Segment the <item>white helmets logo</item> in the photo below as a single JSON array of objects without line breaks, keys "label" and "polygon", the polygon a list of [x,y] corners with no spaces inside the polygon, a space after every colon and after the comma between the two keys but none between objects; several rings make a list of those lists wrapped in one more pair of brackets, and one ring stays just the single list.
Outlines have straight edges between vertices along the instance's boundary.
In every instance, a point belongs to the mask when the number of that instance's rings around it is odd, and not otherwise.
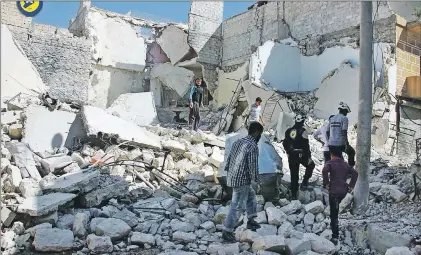
[{"label": "white helmets logo", "polygon": [[339,105],[338,109],[340,109],[347,110],[350,114],[351,111],[349,107],[346,103],[342,102],[340,102]]},{"label": "white helmets logo", "polygon": [[298,115],[295,115],[294,120],[295,122],[299,123],[304,121],[305,119],[305,117],[300,114],[296,114]]}]

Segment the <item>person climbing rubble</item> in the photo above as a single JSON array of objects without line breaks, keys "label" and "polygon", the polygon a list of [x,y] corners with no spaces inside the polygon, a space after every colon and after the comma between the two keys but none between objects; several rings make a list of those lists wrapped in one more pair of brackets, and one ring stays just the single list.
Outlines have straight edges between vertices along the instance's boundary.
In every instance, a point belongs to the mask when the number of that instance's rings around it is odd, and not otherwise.
[{"label": "person climbing rubble", "polygon": [[251,105],[248,113],[246,116],[245,122],[245,126],[247,127],[249,126],[251,122],[259,122],[263,125],[265,124],[261,115],[261,107],[262,99],[259,97],[257,97],[254,104]]},{"label": "person climbing rubble", "polygon": [[329,149],[327,138],[327,131],[329,126],[329,122],[331,118],[335,116],[336,115],[331,115],[327,121],[325,121],[323,125],[313,133],[313,137],[316,138],[314,139],[321,143],[323,147],[323,151],[324,161],[325,163],[329,161],[331,158],[330,154]]},{"label": "person climbing rubble", "polygon": [[[323,179],[323,188],[328,190],[329,196],[330,215],[331,221],[332,237],[331,242],[337,245],[339,236],[339,224],[338,222],[339,206],[341,202],[345,197],[348,192],[352,192],[358,177],[358,172],[354,168],[350,166],[345,162],[341,156],[342,155],[342,151],[340,147],[331,147],[330,149],[331,157],[332,159],[326,163],[322,171]],[[352,175],[349,185],[347,184],[346,180],[348,175]]]},{"label": "person climbing rubble", "polygon": [[329,148],[339,148],[343,152],[345,152],[348,156],[348,164],[353,167],[355,164],[355,150],[350,146],[348,138],[348,126],[349,120],[348,122],[347,114],[351,112],[350,108],[346,103],[340,102],[338,109],[339,113],[330,119],[329,123],[329,127],[327,131],[328,144]]},{"label": "person climbing rubble", "polygon": [[234,229],[239,218],[243,214],[245,209],[247,213],[247,228],[254,230],[260,228],[260,225],[254,220],[257,215],[257,203],[256,194],[253,186],[259,185],[260,181],[258,167],[259,150],[257,145],[263,133],[263,126],[258,122],[251,122],[248,131],[248,136],[234,142],[225,166],[225,171],[227,171],[227,186],[233,188],[231,204],[229,212],[224,222],[223,239],[230,242],[235,242]]},{"label": "person climbing rubble", "polygon": [[299,167],[301,163],[306,169],[304,177],[301,185],[301,189],[304,190],[308,188],[308,182],[312,175],[313,171],[315,167],[315,164],[311,158],[311,154],[308,137],[308,132],[304,126],[305,117],[299,114],[294,117],[295,122],[294,126],[286,130],[285,134],[285,138],[283,141],[283,146],[288,156],[289,165],[291,177],[291,199],[296,201],[297,197],[299,177]]},{"label": "person climbing rubble", "polygon": [[199,127],[200,117],[200,107],[203,107],[203,88],[201,87],[202,83],[202,81],[200,78],[196,78],[195,81],[190,90],[189,99],[189,124],[192,130],[193,130],[197,131],[198,125]]}]

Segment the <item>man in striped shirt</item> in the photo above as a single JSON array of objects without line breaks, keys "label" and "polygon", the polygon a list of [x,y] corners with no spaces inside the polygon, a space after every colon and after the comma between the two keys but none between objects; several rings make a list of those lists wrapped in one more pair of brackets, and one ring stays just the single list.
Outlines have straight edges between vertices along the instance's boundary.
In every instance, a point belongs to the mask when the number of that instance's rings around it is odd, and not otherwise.
[{"label": "man in striped shirt", "polygon": [[235,242],[234,229],[239,218],[244,212],[246,210],[248,218],[247,224],[247,228],[255,230],[261,227],[255,220],[257,207],[256,194],[252,186],[259,184],[258,160],[259,152],[257,143],[260,139],[263,132],[263,126],[258,122],[251,122],[248,131],[248,136],[245,137],[234,142],[226,163],[225,170],[227,173],[227,186],[233,188],[233,192],[230,209],[224,224],[223,239],[227,241]]}]

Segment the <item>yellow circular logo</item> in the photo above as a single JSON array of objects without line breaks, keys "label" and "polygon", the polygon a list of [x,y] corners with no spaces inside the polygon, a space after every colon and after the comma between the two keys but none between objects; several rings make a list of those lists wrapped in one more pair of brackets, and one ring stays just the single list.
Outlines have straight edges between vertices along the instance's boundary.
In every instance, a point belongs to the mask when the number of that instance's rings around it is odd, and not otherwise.
[{"label": "yellow circular logo", "polygon": [[291,129],[290,136],[293,140],[294,139],[296,138],[297,132],[294,128],[292,131]]},{"label": "yellow circular logo", "polygon": [[21,13],[28,17],[33,17],[38,14],[41,10],[43,5],[43,2],[41,1],[18,1],[17,4],[17,6]]}]

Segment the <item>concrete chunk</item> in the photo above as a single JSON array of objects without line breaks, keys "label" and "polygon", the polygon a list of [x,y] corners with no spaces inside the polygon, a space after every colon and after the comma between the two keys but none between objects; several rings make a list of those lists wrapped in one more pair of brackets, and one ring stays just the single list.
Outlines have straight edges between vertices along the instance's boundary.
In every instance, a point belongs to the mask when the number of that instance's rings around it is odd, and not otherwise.
[{"label": "concrete chunk", "polygon": [[92,171],[90,172],[79,172],[66,174],[59,177],[58,178],[45,183],[42,188],[46,192],[55,192],[72,193],[76,192],[85,193],[90,191],[97,187],[98,183],[92,180],[95,177],[99,176],[99,171]]},{"label": "concrete chunk", "polygon": [[25,143],[20,142],[16,143],[9,142],[5,144],[6,147],[10,152],[14,158],[16,166],[19,167],[19,168],[21,172],[22,178],[26,178],[30,176],[36,180],[39,181],[41,180],[41,176],[38,171],[33,157],[31,152]]},{"label": "concrete chunk", "polygon": [[11,176],[12,185],[16,188],[15,189],[19,187],[20,183],[22,182],[22,178],[21,173],[19,168],[13,165],[9,165],[8,169],[9,169]]},{"label": "concrete chunk", "polygon": [[26,213],[32,216],[41,216],[57,210],[59,206],[63,205],[72,200],[76,197],[76,195],[67,193],[52,193],[54,194],[42,195],[44,196],[30,197],[25,199],[22,204],[18,205],[17,212],[22,213]]},{"label": "concrete chunk", "polygon": [[59,157],[54,157],[43,159],[41,161],[41,165],[44,170],[44,174],[46,175],[50,173],[54,173],[56,171],[54,170],[59,170],[71,164],[72,164],[73,161],[71,157],[69,156],[57,156]]},{"label": "concrete chunk", "polygon": [[176,67],[167,62],[163,64],[159,64],[155,65],[151,70],[151,77],[157,79],[161,82],[166,86],[176,91],[178,95],[182,97],[186,95],[193,81],[194,76],[193,72],[184,68],[180,67]]},{"label": "concrete chunk", "polygon": [[35,250],[45,252],[59,252],[68,250],[72,249],[73,245],[74,237],[72,231],[68,230],[64,230],[55,228],[38,229],[35,234],[34,242],[33,243]]},{"label": "concrete chunk", "polygon": [[141,93],[135,93],[121,94],[112,104],[106,111],[110,114],[117,116],[125,120],[136,124],[140,126],[145,126],[158,123],[157,113],[154,100],[154,96],[152,92],[145,92]]},{"label": "concrete chunk", "polygon": [[1,211],[1,221],[3,226],[9,227],[13,221],[16,216],[16,214],[7,208],[8,207],[2,206]]},{"label": "concrete chunk", "polygon": [[332,254],[335,250],[336,252],[336,248],[334,244],[328,240],[315,234],[311,233],[305,233],[303,239],[304,240],[309,240],[311,244],[311,250],[318,253],[325,254]]},{"label": "concrete chunk", "polygon": [[23,197],[27,198],[29,197],[42,196],[43,194],[42,190],[38,182],[31,178],[24,178],[20,184],[19,188]]},{"label": "concrete chunk", "polygon": [[405,234],[401,234],[394,232],[390,232],[372,224],[368,228],[368,242],[371,248],[374,249],[380,253],[385,253],[390,248],[394,247],[409,246],[412,239],[409,235]]},{"label": "concrete chunk", "polygon": [[100,205],[104,200],[112,198],[117,197],[123,196],[127,192],[128,188],[128,184],[124,179],[119,176],[114,176],[100,175],[90,180],[94,183],[96,183],[99,185],[94,190],[90,192],[79,197],[79,201],[83,206],[88,207],[92,207]]},{"label": "concrete chunk", "polygon": [[89,234],[87,238],[87,245],[89,250],[94,254],[98,254],[109,253],[113,251],[113,245],[111,240],[109,236],[97,236],[93,234]]},{"label": "concrete chunk", "polygon": [[118,117],[109,114],[105,111],[99,108],[91,106],[84,106],[82,109],[82,117],[84,121],[85,128],[89,136],[96,136],[100,133],[106,135],[118,137],[119,141],[129,141],[129,144],[133,144],[141,146],[148,148],[160,150],[162,148],[160,142],[160,137],[140,127],[135,124]]},{"label": "concrete chunk", "polygon": [[34,105],[31,105],[25,109],[25,130],[23,138],[23,142],[27,143],[34,152],[40,152],[51,151],[55,148],[59,148],[66,147],[70,148],[73,144],[73,139],[76,137],[85,137],[86,133],[79,115],[70,112],[57,110],[51,111],[46,107]]},{"label": "concrete chunk", "polygon": [[96,226],[96,230],[95,231],[97,235],[103,235],[108,236],[112,239],[110,240],[116,241],[121,239],[127,236],[131,231],[131,229],[129,225],[120,219],[108,218],[103,221]]},{"label": "concrete chunk", "polygon": [[156,40],[166,54],[170,58],[171,64],[175,65],[178,62],[185,56],[189,53],[190,47],[187,42],[187,38],[188,34],[181,29],[174,26],[168,26],[162,30],[162,34]]},{"label": "concrete chunk", "polygon": [[253,240],[252,251],[253,252],[257,252],[262,250],[276,252],[281,254],[287,252],[288,248],[283,237],[276,235],[270,235],[266,236],[258,237]]}]

